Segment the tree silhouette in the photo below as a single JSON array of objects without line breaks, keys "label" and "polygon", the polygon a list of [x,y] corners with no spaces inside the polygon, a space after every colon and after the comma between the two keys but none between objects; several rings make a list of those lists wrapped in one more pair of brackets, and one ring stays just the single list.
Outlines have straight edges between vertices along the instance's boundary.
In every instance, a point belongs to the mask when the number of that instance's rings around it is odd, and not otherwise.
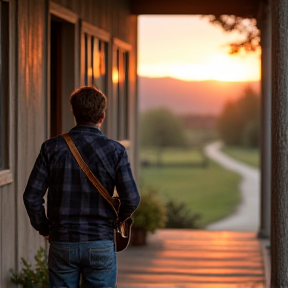
[{"label": "tree silhouette", "polygon": [[140,125],[141,145],[144,147],[151,147],[157,149],[158,157],[158,164],[160,164],[161,154],[164,148],[171,147],[182,147],[186,145],[186,139],[183,125],[179,117],[178,117],[171,111],[165,108],[155,108],[144,112],[141,116],[140,121]]},{"label": "tree silhouette", "polygon": [[227,32],[237,31],[244,36],[244,39],[240,41],[229,43],[230,49],[230,54],[234,54],[239,52],[243,50],[247,52],[254,52],[260,48],[260,31],[257,26],[257,21],[253,18],[245,18],[233,15],[223,15],[219,16],[209,15],[203,17],[208,17],[209,22],[216,25],[220,26]]},{"label": "tree silhouette", "polygon": [[260,97],[248,86],[240,98],[235,101],[229,101],[225,104],[221,114],[220,115],[218,121],[218,129],[220,136],[226,144],[231,145],[252,147],[256,147],[259,145],[260,115]]}]

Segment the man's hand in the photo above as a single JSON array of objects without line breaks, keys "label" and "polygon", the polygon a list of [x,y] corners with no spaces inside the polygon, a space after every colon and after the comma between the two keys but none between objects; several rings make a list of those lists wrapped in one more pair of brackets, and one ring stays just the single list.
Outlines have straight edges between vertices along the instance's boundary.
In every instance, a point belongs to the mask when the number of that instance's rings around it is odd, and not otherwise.
[{"label": "man's hand", "polygon": [[44,237],[48,242],[49,240],[49,235],[45,236]]}]

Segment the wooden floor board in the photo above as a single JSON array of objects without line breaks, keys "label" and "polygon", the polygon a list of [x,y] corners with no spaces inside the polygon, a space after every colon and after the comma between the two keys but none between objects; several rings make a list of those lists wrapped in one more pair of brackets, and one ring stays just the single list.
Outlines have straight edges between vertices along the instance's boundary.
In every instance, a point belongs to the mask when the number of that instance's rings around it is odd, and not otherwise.
[{"label": "wooden floor board", "polygon": [[160,230],[154,235],[149,236],[148,245],[144,247],[130,247],[124,252],[118,254],[118,288],[199,288],[264,288],[264,271],[260,245],[255,233],[247,232],[203,231],[166,229],[167,230]]}]

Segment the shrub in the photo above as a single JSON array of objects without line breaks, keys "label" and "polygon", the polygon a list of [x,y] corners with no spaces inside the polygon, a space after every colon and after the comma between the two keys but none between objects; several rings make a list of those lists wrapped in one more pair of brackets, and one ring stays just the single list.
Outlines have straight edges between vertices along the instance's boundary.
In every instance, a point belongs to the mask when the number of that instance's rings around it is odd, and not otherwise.
[{"label": "shrub", "polygon": [[139,206],[132,216],[133,220],[133,227],[139,227],[143,228],[148,232],[155,232],[156,229],[165,227],[166,217],[166,208],[165,203],[162,199],[157,193],[155,189],[151,188],[142,188],[141,191],[141,200]]},{"label": "shrub", "polygon": [[22,263],[23,267],[19,274],[16,274],[13,270],[11,271],[12,275],[10,280],[16,284],[20,284],[22,288],[49,288],[48,267],[47,255],[43,247],[40,247],[37,252],[35,256],[35,258],[36,264],[34,270],[31,264],[27,262],[24,258],[21,258]]},{"label": "shrub", "polygon": [[192,213],[191,211],[184,202],[178,202],[174,200],[169,200],[166,205],[167,209],[167,219],[166,223],[165,228],[192,228],[197,229],[202,228],[201,219],[201,215],[196,213]]}]

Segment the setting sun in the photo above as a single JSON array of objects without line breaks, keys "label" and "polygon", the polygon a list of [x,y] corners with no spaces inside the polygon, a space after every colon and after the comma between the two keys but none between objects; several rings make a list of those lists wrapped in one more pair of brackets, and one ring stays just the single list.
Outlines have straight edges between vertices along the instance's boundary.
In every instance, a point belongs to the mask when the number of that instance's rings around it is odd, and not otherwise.
[{"label": "setting sun", "polygon": [[260,51],[246,55],[241,54],[237,55],[229,55],[227,44],[235,41],[239,41],[243,36],[236,32],[230,33],[223,32],[221,28],[214,26],[204,19],[199,16],[139,16],[139,46],[138,69],[138,75],[148,77],[170,77],[186,81],[197,81],[212,80],[237,82],[256,81],[260,81]]}]

